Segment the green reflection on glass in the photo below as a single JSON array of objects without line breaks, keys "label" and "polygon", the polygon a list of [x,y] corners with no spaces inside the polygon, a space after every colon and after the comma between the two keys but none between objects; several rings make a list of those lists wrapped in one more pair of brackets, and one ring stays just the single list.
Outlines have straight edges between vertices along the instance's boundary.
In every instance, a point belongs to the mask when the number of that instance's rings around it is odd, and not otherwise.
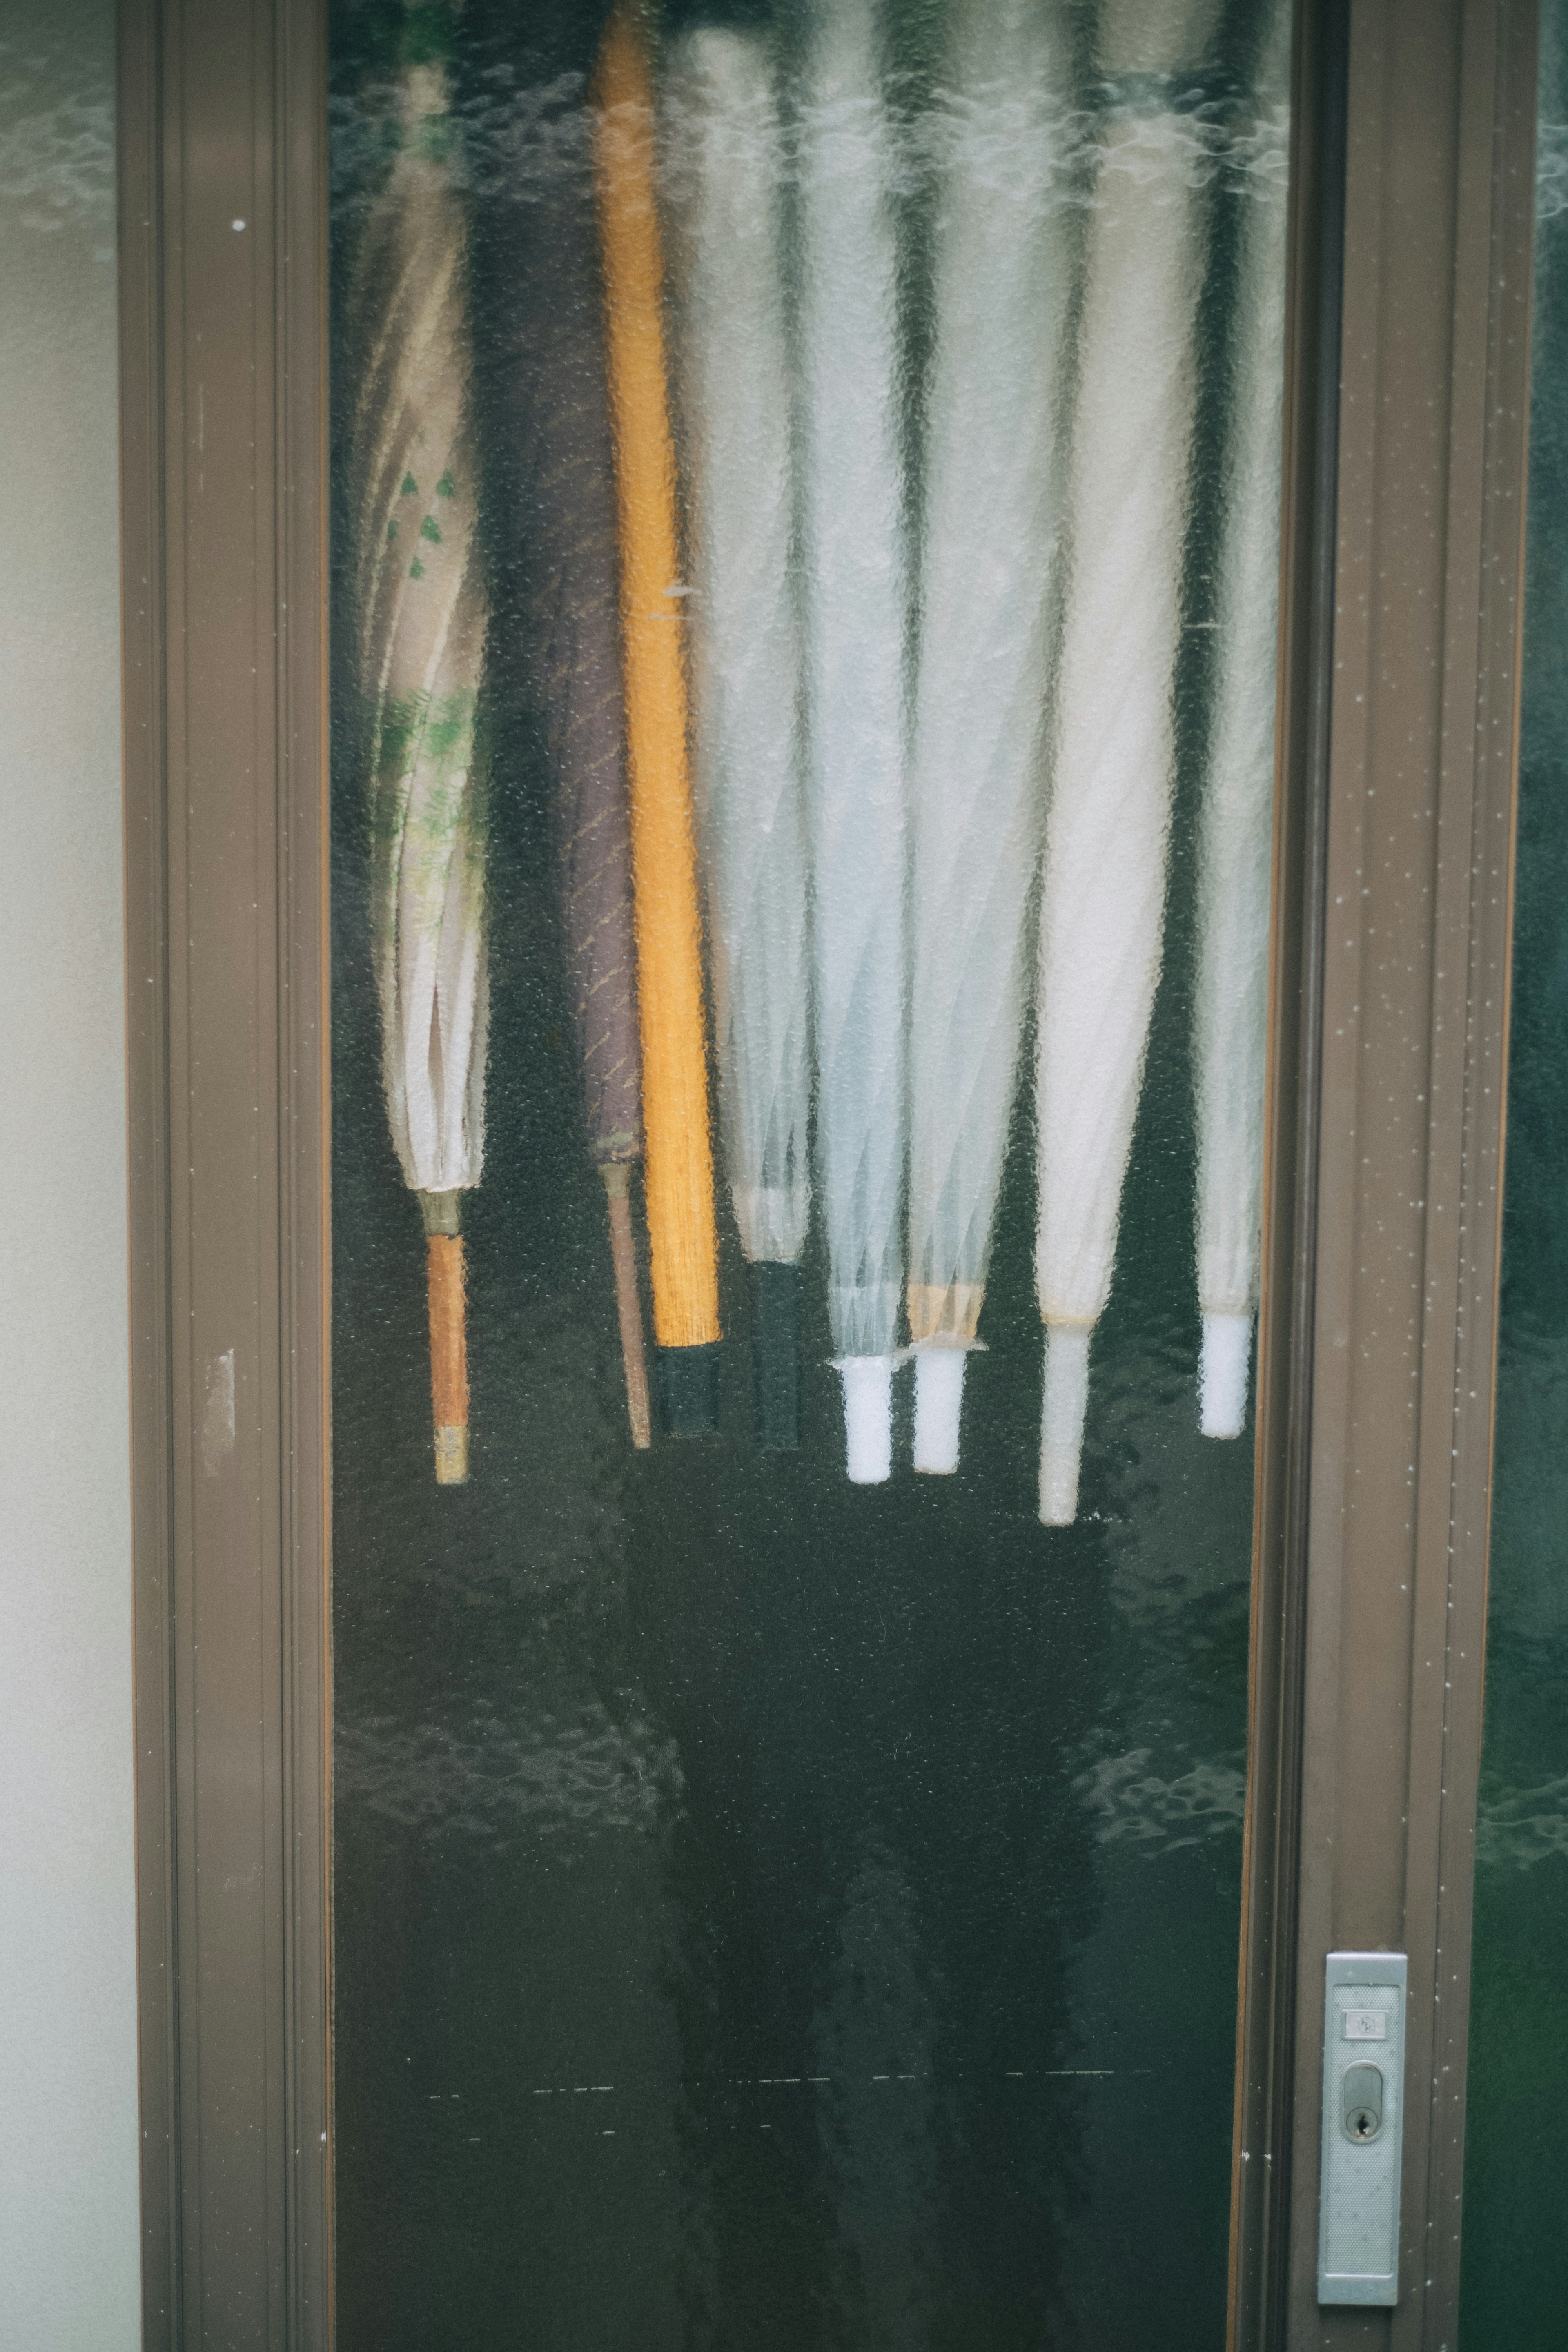
[{"label": "green reflection on glass", "polygon": [[1568,7],[1552,0],[1542,10],[1521,764],[1504,1231],[1483,1749],[1478,1830],[1460,2329],[1465,2352],[1555,2352],[1568,2310],[1568,2233],[1563,2227],[1568,2151]]}]

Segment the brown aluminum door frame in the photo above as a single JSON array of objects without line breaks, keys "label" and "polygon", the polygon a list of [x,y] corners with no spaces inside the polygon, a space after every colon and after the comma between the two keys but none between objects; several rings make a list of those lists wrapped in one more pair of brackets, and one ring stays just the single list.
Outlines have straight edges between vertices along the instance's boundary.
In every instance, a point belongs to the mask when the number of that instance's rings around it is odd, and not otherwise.
[{"label": "brown aluminum door frame", "polygon": [[123,0],[118,54],[130,1206],[144,2345],[325,2349],[329,2340],[324,14],[317,0]]},{"label": "brown aluminum door frame", "polygon": [[[1241,2014],[1232,2339],[1239,2346],[1452,2342],[1495,1327],[1533,103],[1530,0],[1350,0],[1342,365],[1321,398],[1338,255],[1322,251],[1334,215],[1331,8],[1300,10],[1291,409],[1288,427],[1269,1299],[1260,1345],[1258,1570]],[[145,2343],[325,2349],[331,2339],[326,1588],[328,1491],[324,9],[322,0],[121,0],[120,168]],[[1409,1948],[1412,1963],[1412,2080],[1430,2071],[1432,2097],[1407,2126],[1405,2278],[1399,2310],[1320,2315],[1314,2302],[1321,1954],[1352,1940]]]},{"label": "brown aluminum door frame", "polygon": [[[1498,1300],[1532,215],[1535,12],[1529,0],[1357,0],[1352,5],[1302,1751],[1289,2342],[1452,2345],[1456,2322],[1477,1767],[1479,1752],[1493,1384]],[[1392,2314],[1320,2313],[1315,2302],[1323,1955],[1329,1948],[1405,1948],[1410,1957],[1400,2302]]]},{"label": "brown aluminum door frame", "polygon": [[[1452,2347],[1457,2322],[1470,1912],[1482,1675],[1507,1021],[1532,208],[1535,10],[1531,0],[1349,0],[1331,645],[1314,648],[1317,692],[1328,692],[1325,789],[1303,740],[1302,811],[1281,849],[1300,858],[1306,923],[1298,1129],[1280,1106],[1276,1145],[1296,1144],[1294,1192],[1273,1191],[1270,1267],[1278,1319],[1264,1361],[1247,1927],[1240,2014],[1232,2346]],[[1393,2311],[1321,2309],[1316,2302],[1323,1961],[1334,1948],[1406,1950],[1410,1968],[1399,2304]],[[1289,619],[1282,703],[1289,815],[1292,673]],[[1295,1212],[1294,1286],[1285,1290],[1283,1218]],[[1286,1414],[1269,1461],[1268,1412],[1282,1391]]]}]

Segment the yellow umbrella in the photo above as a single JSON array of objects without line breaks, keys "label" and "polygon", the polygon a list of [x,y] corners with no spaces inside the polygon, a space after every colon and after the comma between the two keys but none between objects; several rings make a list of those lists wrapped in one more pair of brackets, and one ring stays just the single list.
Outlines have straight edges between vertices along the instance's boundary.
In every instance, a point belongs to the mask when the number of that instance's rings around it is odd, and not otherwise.
[{"label": "yellow umbrella", "polygon": [[717,1250],[695,843],[689,765],[683,584],[679,568],[675,462],[668,415],[663,326],[663,265],[654,174],[654,116],[645,38],[634,9],[621,5],[605,31],[595,82],[595,168],[605,283],[606,353],[620,529],[622,625],[643,1072],[645,1180],[656,1331],[666,1412],[678,1432],[702,1430],[716,1422]]}]

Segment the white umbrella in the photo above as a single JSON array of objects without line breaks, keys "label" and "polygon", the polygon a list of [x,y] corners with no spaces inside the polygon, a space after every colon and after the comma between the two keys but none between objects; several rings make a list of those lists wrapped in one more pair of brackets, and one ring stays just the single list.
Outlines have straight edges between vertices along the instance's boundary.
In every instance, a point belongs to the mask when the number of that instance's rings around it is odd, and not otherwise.
[{"label": "white umbrella", "polygon": [[913,830],[908,1308],[916,1361],[915,1469],[939,1473],[956,1469],[964,1353],[975,1344],[1017,1069],[1025,993],[1026,905],[1038,866],[1042,813],[1041,740],[1059,493],[1055,403],[1070,250],[1061,203],[1068,137],[1063,93],[1068,61],[1065,12],[1047,0],[958,0],[942,121],[934,305],[935,339],[926,410],[923,561],[911,784]]},{"label": "white umbrella", "polygon": [[1194,320],[1204,271],[1206,209],[1197,192],[1193,125],[1169,104],[1160,79],[1194,61],[1214,21],[1217,0],[1174,0],[1156,12],[1141,0],[1106,0],[1099,32],[1099,67],[1107,77],[1134,75],[1143,94],[1112,109],[1105,126],[1088,234],[1068,500],[1069,569],[1041,909],[1037,1090],[1038,1200],[1037,1281],[1046,1335],[1039,1509],[1046,1525],[1068,1524],[1076,1517],[1091,1331],[1109,1297],[1120,1209],[1161,955],[1173,761],[1172,698],[1194,408]]},{"label": "white umbrella", "polygon": [[870,0],[817,0],[810,22],[803,85],[799,202],[804,571],[807,586],[808,815],[814,900],[818,1169],[829,1258],[829,1318],[844,1386],[848,1477],[859,1484],[886,1480],[890,1471],[890,1387],[897,1346],[902,1266],[900,1206],[906,1119],[904,1055],[907,826],[902,709],[906,594],[893,190],[894,141],[880,91],[879,20]]},{"label": "white umbrella", "polygon": [[466,302],[467,220],[439,128],[450,104],[442,64],[407,66],[396,82],[397,149],[386,184],[369,211],[356,260],[352,299],[362,375],[351,458],[360,676],[370,720],[373,950],[382,1021],[383,1072],[391,1132],[405,1182],[419,1194],[426,1235],[437,1477],[443,1484],[467,1477],[468,1408],[460,1193],[480,1181],[488,1014],[483,813],[475,759],[475,707],[483,672],[487,610],[476,531],[477,483],[469,419],[471,358]]},{"label": "white umbrella", "polygon": [[1238,199],[1243,206],[1230,387],[1232,407],[1218,600],[1215,706],[1208,766],[1200,816],[1194,1052],[1197,1118],[1197,1276],[1203,1334],[1199,1413],[1205,1435],[1237,1437],[1245,1423],[1254,1317],[1258,1293],[1275,741],[1287,244],[1288,84],[1291,11],[1277,0]]},{"label": "white umbrella", "polygon": [[767,43],[757,34],[707,26],[677,44],[666,89],[679,229],[679,338],[691,627],[696,794],[706,866],[721,1127],[731,1201],[743,1252],[752,1266],[763,1444],[797,1444],[795,1290],[809,1209],[809,943],[806,852],[798,735],[800,648],[792,557],[790,382],[782,273],[782,136]]}]

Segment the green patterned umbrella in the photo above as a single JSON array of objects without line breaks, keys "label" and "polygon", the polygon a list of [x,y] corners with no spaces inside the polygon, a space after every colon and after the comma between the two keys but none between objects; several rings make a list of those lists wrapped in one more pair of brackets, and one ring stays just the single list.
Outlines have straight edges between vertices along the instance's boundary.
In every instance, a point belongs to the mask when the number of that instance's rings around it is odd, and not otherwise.
[{"label": "green patterned umbrella", "polygon": [[[391,1134],[406,1183],[418,1194],[426,1232],[437,1479],[461,1484],[468,1473],[468,1399],[460,1193],[480,1181],[487,1024],[484,797],[475,753],[475,709],[484,667],[487,609],[477,537],[465,205],[457,185],[447,65],[430,53],[443,11],[418,10],[417,60],[403,63],[395,86],[395,158],[364,223],[351,288],[351,338],[361,376],[350,459],[359,678],[370,731],[373,954],[381,1011],[384,1082]],[[416,49],[412,13],[405,51]]]}]

